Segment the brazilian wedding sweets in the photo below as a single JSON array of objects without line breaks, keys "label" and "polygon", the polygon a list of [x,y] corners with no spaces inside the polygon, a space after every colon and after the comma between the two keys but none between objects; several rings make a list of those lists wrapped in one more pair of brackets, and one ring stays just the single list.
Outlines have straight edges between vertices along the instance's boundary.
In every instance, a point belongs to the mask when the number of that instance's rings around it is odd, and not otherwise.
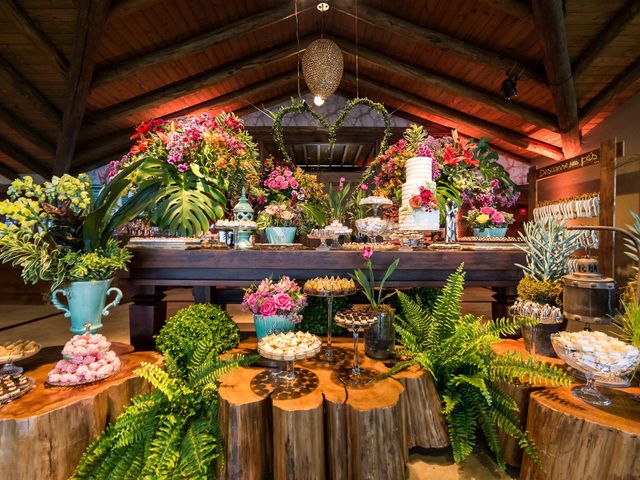
[{"label": "brazilian wedding sweets", "polygon": [[336,313],[335,320],[336,324],[348,328],[356,328],[358,327],[365,328],[377,322],[377,318],[376,315],[365,310],[351,309]]},{"label": "brazilian wedding sweets", "polygon": [[355,293],[356,287],[353,279],[349,279],[338,277],[328,277],[317,277],[306,281],[304,285],[304,292],[309,295],[346,295]]},{"label": "brazilian wedding sweets", "polygon": [[322,344],[321,340],[316,336],[307,332],[288,332],[269,335],[261,339],[258,343],[258,352],[264,357],[278,360],[293,361],[308,358],[314,355],[319,351]]},{"label": "brazilian wedding sweets", "polygon": [[0,362],[5,361],[12,361],[29,356],[35,353],[40,349],[40,345],[36,341],[20,340],[8,342],[0,346]]},{"label": "brazilian wedding sweets", "polygon": [[638,348],[623,342],[602,332],[583,331],[569,332],[564,331],[557,334],[554,340],[565,350],[567,355],[572,357],[581,364],[594,370],[605,373],[613,373],[626,371],[634,368],[640,360],[640,352]]}]

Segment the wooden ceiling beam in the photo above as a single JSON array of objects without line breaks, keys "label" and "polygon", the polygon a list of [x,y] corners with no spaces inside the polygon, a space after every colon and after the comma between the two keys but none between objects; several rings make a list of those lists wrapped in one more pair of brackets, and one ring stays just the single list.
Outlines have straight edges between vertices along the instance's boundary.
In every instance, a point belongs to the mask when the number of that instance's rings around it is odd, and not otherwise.
[{"label": "wooden ceiling beam", "polygon": [[[19,175],[19,173],[15,170],[7,165],[4,164],[0,162],[0,175],[2,175],[11,181],[15,180]],[[7,185],[4,185],[5,189],[6,189]]]},{"label": "wooden ceiling beam", "polygon": [[358,55],[362,58],[384,69],[411,79],[421,84],[435,87],[446,90],[456,95],[463,97],[487,107],[521,119],[535,126],[555,132],[559,131],[557,120],[552,116],[544,112],[539,111],[508,101],[501,97],[492,95],[443,76],[416,67],[354,43],[346,39],[325,35],[325,37],[332,39],[346,52],[351,55]]},{"label": "wooden ceiling beam", "polygon": [[159,0],[116,0],[110,12],[110,17],[122,17],[143,9],[151,7],[155,4],[159,3]]},{"label": "wooden ceiling beam", "polygon": [[[489,67],[505,71],[510,71],[516,65],[523,71],[523,75],[527,78],[545,84],[546,80],[543,70],[497,52],[490,51],[437,31],[417,25],[364,4],[359,4],[357,10],[357,18],[361,21],[409,39],[413,42],[419,42],[444,51],[452,52],[473,62],[489,66]],[[335,0],[330,3],[334,8],[347,15],[355,17],[356,11],[354,3],[349,0]]]},{"label": "wooden ceiling beam", "polygon": [[581,127],[588,123],[592,118],[603,110],[606,106],[610,102],[640,79],[640,58],[628,67],[620,74],[607,86],[587,103],[581,110],[580,117],[580,123]]},{"label": "wooden ceiling beam", "polygon": [[69,171],[76,147],[78,137],[83,121],[95,64],[95,60],[98,49],[103,28],[107,18],[110,4],[110,0],[86,0],[79,3],[74,36],[74,49],[71,62],[62,125],[56,148],[56,158],[54,166],[54,175],[60,175]]},{"label": "wooden ceiling beam", "polygon": [[49,177],[51,173],[50,169],[41,164],[36,160],[32,158],[17,147],[5,139],[0,138],[0,151],[22,165],[29,170],[40,175],[45,178]]},{"label": "wooden ceiling beam", "polygon": [[[410,105],[414,108],[439,117],[451,122],[450,127],[459,129],[463,134],[465,128],[471,128],[477,130],[490,137],[497,138],[507,143],[556,160],[563,158],[561,149],[553,145],[534,139],[523,134],[448,107],[388,86],[367,78],[359,77],[360,88],[364,86],[375,93],[374,97],[378,99],[392,99],[401,108],[405,105]],[[343,76],[343,80],[354,85],[356,80],[354,75],[346,72]]]},{"label": "wooden ceiling beam", "polygon": [[0,85],[10,85],[17,94],[30,104],[32,108],[44,116],[48,122],[57,127],[60,125],[61,115],[57,109],[46,97],[12,66],[7,60],[0,56]]},{"label": "wooden ceiling beam", "polygon": [[68,61],[51,41],[31,19],[21,6],[17,5],[13,0],[2,0],[0,3],[0,11],[18,27],[22,33],[26,35],[35,47],[45,54],[43,57],[52,62],[58,73],[66,79],[69,67]]},{"label": "wooden ceiling beam", "polygon": [[[157,49],[143,55],[128,59],[113,65],[107,65],[96,71],[92,87],[94,89],[111,83],[150,67],[179,60],[185,57],[213,47],[221,42],[240,37],[256,30],[270,26],[294,16],[294,10],[292,4],[287,1],[272,9],[268,9],[247,17],[178,43],[173,44],[165,48]],[[309,7],[299,12],[300,13],[313,7]]]},{"label": "wooden ceiling beam", "polygon": [[31,127],[27,125],[24,121],[15,116],[13,113],[1,106],[0,107],[0,121],[8,125],[10,129],[16,132],[21,138],[40,150],[48,154],[53,159],[55,155],[55,145],[51,142],[43,137]]},{"label": "wooden ceiling beam", "polygon": [[481,3],[484,3],[502,11],[518,19],[531,23],[533,22],[533,16],[531,6],[528,1],[518,0],[480,0]]},{"label": "wooden ceiling beam", "polygon": [[[94,125],[107,125],[117,119],[135,114],[145,110],[159,106],[177,98],[194,93],[205,88],[212,86],[225,80],[229,77],[247,72],[262,70],[266,65],[292,57],[298,54],[298,48],[296,42],[292,42],[277,48],[273,48],[248,58],[228,64],[223,65],[131,99],[99,111],[90,116],[87,121]],[[300,40],[300,51],[304,50],[307,44],[315,38],[307,37]]]},{"label": "wooden ceiling beam", "polygon": [[570,158],[580,153],[581,149],[581,138],[578,113],[577,99],[572,74],[565,29],[563,6],[563,2],[556,0],[532,0],[533,10],[536,28],[542,48],[545,68],[558,119],[561,135],[563,152],[566,158]]},{"label": "wooden ceiling beam", "polygon": [[620,34],[636,17],[640,11],[640,0],[628,0],[624,5],[595,36],[593,40],[583,49],[580,55],[573,64],[572,71],[574,79],[579,80],[582,75],[593,63],[600,55]]}]

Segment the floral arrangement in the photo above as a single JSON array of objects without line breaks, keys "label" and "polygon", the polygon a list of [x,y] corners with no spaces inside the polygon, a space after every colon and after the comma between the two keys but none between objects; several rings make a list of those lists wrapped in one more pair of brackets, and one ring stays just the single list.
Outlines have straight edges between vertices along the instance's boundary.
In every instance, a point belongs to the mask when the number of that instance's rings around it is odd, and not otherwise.
[{"label": "floral arrangement", "polygon": [[294,227],[299,228],[302,224],[302,214],[298,205],[280,204],[270,204],[258,215],[257,221],[258,229],[263,230],[269,227]]},{"label": "floral arrangement", "polygon": [[471,209],[464,218],[467,220],[472,228],[477,228],[481,229],[490,228],[503,228],[511,224],[514,220],[513,215],[505,212],[499,211],[492,207],[482,207],[478,209]]},{"label": "floral arrangement", "polygon": [[245,290],[242,305],[243,309],[251,311],[255,315],[271,316],[274,315],[284,315],[290,317],[292,321],[296,322],[301,320],[300,311],[307,305],[307,297],[302,293],[301,288],[298,284],[287,276],[283,276],[275,284],[271,278],[265,279],[257,286],[253,286]]},{"label": "floral arrangement", "polygon": [[365,261],[365,264],[368,270],[368,276],[362,270],[357,269],[350,275],[361,287],[370,305],[371,310],[375,312],[392,310],[390,306],[383,304],[386,300],[395,294],[395,291],[383,296],[383,291],[385,282],[393,273],[396,270],[399,263],[399,258],[395,259],[388,267],[378,287],[375,286],[375,279],[373,271],[373,264],[372,262],[373,250],[370,246],[366,246],[363,250],[362,255]]},{"label": "floral arrangement", "polygon": [[435,185],[432,189],[428,187],[422,186],[419,189],[418,193],[410,198],[409,203],[410,207],[414,209],[422,209],[427,212],[430,212],[438,208],[439,208],[439,203],[434,192],[435,192]]},{"label": "floral arrangement", "polygon": [[135,196],[119,209],[114,208],[128,182],[121,177],[117,177],[117,188],[106,188],[92,203],[90,193],[90,179],[85,173],[75,177],[64,175],[38,185],[28,176],[14,181],[7,190],[8,199],[0,202],[0,213],[5,219],[0,225],[0,260],[21,267],[23,280],[28,283],[35,283],[39,280],[52,281],[51,290],[71,281],[111,279],[117,271],[125,268],[131,256],[128,250],[119,246],[112,236],[113,231],[136,215],[150,203],[151,198],[143,195]]},{"label": "floral arrangement", "polygon": [[258,153],[255,144],[239,119],[232,114],[222,113],[214,117],[204,112],[199,116],[187,116],[168,121],[157,119],[146,121],[137,126],[131,139],[135,141],[129,152],[118,162],[112,162],[107,169],[106,178],[110,180],[123,169],[139,161],[139,167],[130,173],[138,189],[151,179],[160,179],[162,184],[151,213],[152,223],[182,236],[197,235],[209,230],[210,223],[216,219],[221,218],[244,187],[250,190],[260,184]]}]

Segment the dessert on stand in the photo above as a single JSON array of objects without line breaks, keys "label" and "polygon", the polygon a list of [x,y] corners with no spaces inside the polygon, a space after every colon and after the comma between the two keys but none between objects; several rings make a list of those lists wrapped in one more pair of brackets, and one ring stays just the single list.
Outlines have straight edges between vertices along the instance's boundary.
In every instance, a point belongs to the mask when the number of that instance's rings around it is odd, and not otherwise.
[{"label": "dessert on stand", "polygon": [[382,236],[387,232],[389,224],[388,221],[379,216],[379,209],[389,207],[393,205],[392,201],[387,198],[378,196],[370,196],[364,198],[359,201],[359,205],[372,208],[372,214],[373,215],[356,220],[356,227],[359,233],[367,236],[369,242],[375,244],[377,243],[377,237]]},{"label": "dessert on stand", "polygon": [[302,360],[310,358],[314,356],[320,351],[322,344],[321,340],[316,336],[307,332],[290,332],[284,333],[280,332],[269,335],[259,340],[257,349],[259,354],[268,359],[285,362],[286,368],[284,372],[277,373],[274,379],[277,382],[290,383],[296,379],[295,364],[295,360]]},{"label": "dessert on stand", "polygon": [[316,239],[320,240],[320,245],[315,250],[322,251],[327,251],[332,248],[325,242],[328,240],[334,240],[334,241],[338,238],[338,234],[328,228],[321,229],[314,229],[306,236],[310,239]]},{"label": "dessert on stand", "polygon": [[350,228],[344,225],[338,220],[335,220],[324,228],[332,232],[336,235],[330,247],[332,249],[340,249],[341,247],[339,240],[339,237],[344,236],[348,236],[352,234],[353,230]]},{"label": "dessert on stand", "polygon": [[39,352],[41,348],[40,344],[34,341],[24,340],[16,340],[18,341],[7,342],[0,346],[0,362],[3,366],[0,370],[0,375],[22,375],[23,369],[13,364],[14,362],[26,359],[31,357]]},{"label": "dessert on stand", "polygon": [[378,320],[377,316],[365,310],[351,309],[336,314],[335,320],[338,325],[352,331],[354,342],[354,359],[352,368],[346,368],[339,374],[340,378],[345,384],[353,386],[360,386],[368,384],[375,380],[376,373],[360,367],[358,343],[359,333],[363,332],[375,324]]},{"label": "dessert on stand", "polygon": [[327,325],[327,338],[326,347],[323,356],[323,360],[328,363],[337,363],[332,346],[332,341],[331,326],[333,318],[333,298],[338,297],[349,296],[356,293],[356,287],[353,280],[339,277],[324,278],[316,277],[305,282],[304,287],[305,294],[310,296],[323,297],[327,299],[328,312]]}]

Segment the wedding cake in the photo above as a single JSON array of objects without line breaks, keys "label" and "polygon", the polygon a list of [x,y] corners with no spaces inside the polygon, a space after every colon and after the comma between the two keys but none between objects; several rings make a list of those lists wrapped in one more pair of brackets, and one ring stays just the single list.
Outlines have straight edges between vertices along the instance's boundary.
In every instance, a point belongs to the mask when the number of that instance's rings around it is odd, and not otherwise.
[{"label": "wedding cake", "polygon": [[402,186],[402,202],[400,220],[400,228],[410,230],[438,230],[440,225],[440,213],[435,196],[436,185],[432,178],[432,157],[415,157],[406,161],[406,181]]}]

